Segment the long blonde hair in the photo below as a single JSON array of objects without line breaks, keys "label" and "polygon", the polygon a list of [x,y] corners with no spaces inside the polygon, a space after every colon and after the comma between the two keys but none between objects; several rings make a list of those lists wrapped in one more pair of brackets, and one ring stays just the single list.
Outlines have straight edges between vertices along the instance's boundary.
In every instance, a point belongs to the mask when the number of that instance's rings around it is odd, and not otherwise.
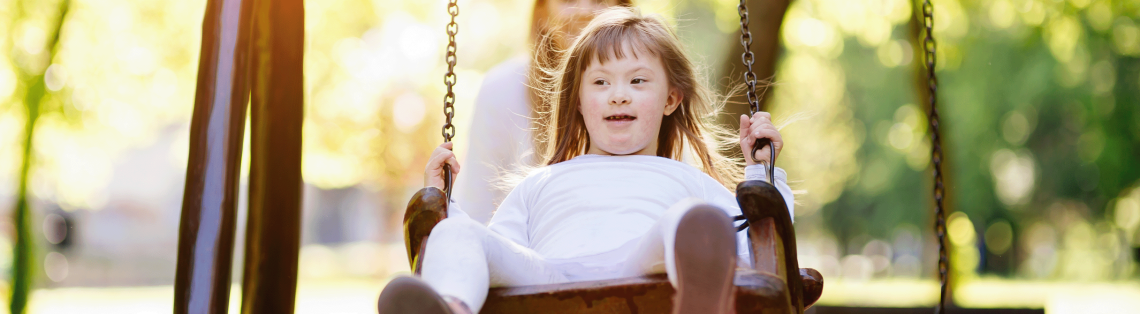
[{"label": "long blonde hair", "polygon": [[652,54],[661,60],[668,79],[669,87],[682,92],[680,107],[671,114],[663,117],[655,155],[681,161],[686,149],[698,159],[701,170],[727,187],[732,187],[742,179],[742,159],[721,154],[737,150],[737,136],[712,121],[725,103],[703,83],[676,35],[659,16],[643,16],[636,8],[613,7],[598,14],[585,28],[566,51],[561,51],[556,67],[544,69],[546,80],[539,85],[545,111],[539,113],[539,135],[537,151],[546,166],[569,160],[586,152],[591,143],[579,108],[580,102],[579,88],[582,83],[582,74],[593,59],[603,63],[612,58],[623,58],[631,49]]}]

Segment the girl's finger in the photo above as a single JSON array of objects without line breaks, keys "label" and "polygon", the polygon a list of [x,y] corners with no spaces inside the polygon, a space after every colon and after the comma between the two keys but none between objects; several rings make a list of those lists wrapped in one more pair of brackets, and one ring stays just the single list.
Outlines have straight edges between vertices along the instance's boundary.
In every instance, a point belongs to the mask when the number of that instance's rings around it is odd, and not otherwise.
[{"label": "girl's finger", "polygon": [[748,136],[750,137],[745,137],[741,139],[740,143],[741,149],[745,156],[746,163],[750,163],[754,162],[750,154],[755,141],[752,137]]},{"label": "girl's finger", "polygon": [[750,118],[746,115],[742,114],[740,118],[740,128],[739,130],[741,139],[746,138],[750,130],[751,132],[751,123]]},{"label": "girl's finger", "polygon": [[431,170],[436,168],[438,164],[439,152],[438,150],[434,150],[431,154],[427,163],[425,167],[425,171]]},{"label": "girl's finger", "polygon": [[778,133],[779,130],[775,125],[770,122],[766,122],[768,123],[758,123],[753,125],[753,133],[757,130],[768,130],[777,131]]},{"label": "girl's finger", "polygon": [[764,124],[760,123],[752,125],[752,130],[751,128],[750,132],[753,137],[759,138],[762,131],[767,130],[767,129]]},{"label": "girl's finger", "polygon": [[448,158],[452,158],[454,155],[451,151],[442,149],[440,149],[433,153],[433,156],[429,159],[428,166],[428,170],[439,171],[442,169],[442,165]]},{"label": "girl's finger", "polygon": [[[749,156],[754,158],[753,162],[754,164],[763,163],[767,163],[770,155],[769,151],[771,147],[767,145],[756,151],[755,156]],[[751,149],[745,153],[747,154],[751,154]]]},{"label": "girl's finger", "polygon": [[766,121],[771,121],[771,114],[767,112],[758,112],[752,116],[750,120],[754,123],[756,123]]},{"label": "girl's finger", "polygon": [[775,141],[781,138],[779,132],[771,129],[761,129],[755,134],[759,135],[755,138],[766,138]]},{"label": "girl's finger", "polygon": [[772,146],[776,151],[776,155],[778,156],[783,147],[783,143],[782,138],[778,131],[772,130],[766,130],[761,131],[761,138],[766,138],[772,141]]},{"label": "girl's finger", "polygon": [[445,162],[447,158],[453,157],[454,153],[452,150],[453,146],[453,142],[445,142],[433,150],[431,161],[431,164],[435,164],[436,168],[441,168],[441,163]]},{"label": "girl's finger", "polygon": [[450,154],[452,155],[447,159],[446,158],[446,163],[451,166],[451,171],[453,175],[457,175],[460,171],[460,166],[454,154]]},{"label": "girl's finger", "polygon": [[778,147],[776,143],[778,142],[782,142],[782,139],[780,135],[777,131],[766,129],[764,129],[757,132],[754,137],[756,139],[760,139],[762,138],[770,140],[773,144],[771,145]]}]

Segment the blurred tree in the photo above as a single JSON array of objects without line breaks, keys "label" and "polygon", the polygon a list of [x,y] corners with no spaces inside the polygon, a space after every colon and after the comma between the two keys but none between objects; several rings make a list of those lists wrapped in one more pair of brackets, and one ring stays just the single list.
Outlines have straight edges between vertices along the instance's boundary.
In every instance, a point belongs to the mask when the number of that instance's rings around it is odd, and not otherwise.
[{"label": "blurred tree", "polygon": [[[9,306],[11,313],[25,313],[28,296],[35,277],[35,252],[28,196],[29,171],[33,164],[32,149],[36,123],[41,113],[41,104],[46,92],[44,76],[48,64],[54,58],[61,29],[66,18],[70,0],[58,1],[58,12],[56,20],[48,31],[48,38],[43,47],[33,47],[47,53],[23,55],[24,60],[13,60],[18,66],[19,80],[26,88],[23,100],[26,116],[18,188],[13,214],[14,225],[16,230],[14,243],[12,285]],[[34,6],[43,3],[38,1],[17,1],[18,16],[23,17],[26,10],[39,9]]]},{"label": "blurred tree", "polygon": [[[791,0],[746,0],[749,11],[749,30],[752,37],[751,49],[754,55],[753,71],[759,81],[756,92],[760,99],[760,110],[766,111],[766,104],[769,98],[762,95],[775,80],[776,67],[780,54],[780,45],[779,34],[785,13]],[[743,74],[747,69],[742,62],[742,56],[744,49],[740,40],[740,32],[735,32],[727,34],[734,39],[729,41],[729,45],[723,50],[726,54],[721,70],[722,76],[728,77],[731,82],[743,83]],[[739,114],[746,114],[750,112],[746,96],[743,91],[731,96],[725,107],[721,123],[729,125],[739,124]],[[721,87],[722,93],[727,93],[733,88],[732,83]],[[730,5],[722,2],[713,5]]]},{"label": "blurred tree", "polygon": [[[1022,274],[1031,260],[1058,264],[1039,273],[1046,277],[1106,279],[1127,275],[1126,268],[1092,274],[1063,270],[1071,266],[1125,263],[1113,253],[1137,246],[1135,231],[1111,222],[1115,204],[1140,183],[1140,165],[1136,164],[1140,143],[1140,42],[1140,4],[1134,1],[1095,0],[1067,1],[1013,0],[979,1],[935,0],[935,37],[939,41],[938,70],[950,207],[968,216],[979,241],[972,262],[959,263],[1002,275]],[[915,12],[906,1],[851,1],[805,0],[792,3],[782,33],[786,53],[776,76],[782,78],[771,104],[778,117],[804,112],[819,115],[850,110],[850,116],[825,124],[817,117],[789,126],[787,156],[781,160],[806,191],[796,215],[806,215],[797,224],[821,220],[839,239],[840,255],[859,254],[869,239],[891,239],[902,226],[918,226],[930,233],[929,139],[925,134],[926,108],[913,83],[915,64],[921,61],[907,22]],[[834,139],[847,131],[858,149],[850,156]],[[857,165],[851,174],[822,166],[850,159]],[[979,263],[978,258],[1010,256],[1015,260],[1000,264]],[[1032,226],[1040,226],[1046,235],[1056,231],[1056,237],[1027,235]],[[1053,253],[1031,252],[1038,245],[1057,250]],[[934,243],[927,234],[927,255]],[[828,186],[840,182],[837,194]],[[812,217],[815,208],[822,209],[820,217]],[[1085,248],[1095,254],[1075,254]],[[922,266],[932,271],[933,261]],[[1012,233],[1000,231],[1010,224]],[[1126,242],[1098,239],[1121,238]]]}]

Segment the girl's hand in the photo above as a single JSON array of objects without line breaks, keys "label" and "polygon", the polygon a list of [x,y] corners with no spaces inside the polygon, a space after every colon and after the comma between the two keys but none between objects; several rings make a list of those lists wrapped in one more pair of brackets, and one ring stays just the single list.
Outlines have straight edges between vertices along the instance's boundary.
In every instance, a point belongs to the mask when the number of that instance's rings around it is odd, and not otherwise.
[{"label": "girl's hand", "polygon": [[451,150],[454,144],[450,142],[445,142],[438,147],[433,151],[425,168],[425,187],[435,187],[443,191],[445,184],[443,169],[444,164],[448,164],[452,173],[452,178],[454,181],[460,170],[460,166],[454,154]]},{"label": "girl's hand", "polygon": [[[740,143],[747,165],[752,165],[760,163],[772,163],[770,149],[774,148],[776,153],[776,157],[778,157],[783,147],[783,142],[780,133],[771,121],[771,115],[767,112],[758,112],[750,118],[746,115],[740,116]],[[756,142],[759,138],[766,138],[772,141],[771,145],[765,147],[756,152],[756,157],[759,160],[753,160],[752,149]]]}]

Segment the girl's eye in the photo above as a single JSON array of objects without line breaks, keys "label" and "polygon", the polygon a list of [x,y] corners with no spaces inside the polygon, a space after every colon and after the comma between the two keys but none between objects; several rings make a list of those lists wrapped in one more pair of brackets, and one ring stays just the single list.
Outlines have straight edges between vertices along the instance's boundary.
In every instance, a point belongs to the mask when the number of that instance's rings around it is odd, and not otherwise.
[{"label": "girl's eye", "polygon": [[608,84],[605,80],[599,79],[597,80],[595,80],[594,83],[596,85],[608,85]]},{"label": "girl's eye", "polygon": [[631,84],[638,84],[643,83],[647,80],[640,78],[636,78],[631,81]]}]

